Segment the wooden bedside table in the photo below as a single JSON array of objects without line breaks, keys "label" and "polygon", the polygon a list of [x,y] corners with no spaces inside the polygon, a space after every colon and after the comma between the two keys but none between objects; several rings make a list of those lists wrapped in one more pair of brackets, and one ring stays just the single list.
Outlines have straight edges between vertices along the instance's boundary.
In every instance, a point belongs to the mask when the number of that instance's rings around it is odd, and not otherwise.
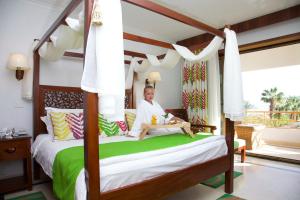
[{"label": "wooden bedside table", "polygon": [[31,137],[29,136],[18,136],[20,137],[15,137],[11,139],[0,138],[0,162],[3,162],[13,160],[23,160],[23,169],[24,171],[23,176],[15,177],[2,180],[0,180],[0,199],[3,198],[3,194],[13,192],[19,190],[25,189],[32,190],[32,170],[31,151],[30,153],[31,147]]}]

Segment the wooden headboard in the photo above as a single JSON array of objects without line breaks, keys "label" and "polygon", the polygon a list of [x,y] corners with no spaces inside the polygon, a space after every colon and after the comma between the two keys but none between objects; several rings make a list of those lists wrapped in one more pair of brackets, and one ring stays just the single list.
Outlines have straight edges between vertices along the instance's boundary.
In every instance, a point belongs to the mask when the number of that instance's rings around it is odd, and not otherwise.
[{"label": "wooden headboard", "polygon": [[[46,133],[47,132],[45,124],[41,121],[40,117],[45,116],[46,114],[45,107],[50,107],[70,109],[83,109],[83,92],[81,88],[75,87],[52,86],[46,85],[40,85],[39,88],[37,105],[38,111],[38,118],[35,118],[35,123],[34,121],[35,126],[34,139],[38,135],[42,133]],[[125,95],[125,108],[134,108],[135,106],[133,92],[132,90],[126,90]]]},{"label": "wooden headboard", "polygon": [[83,107],[83,92],[80,88],[74,87],[51,86],[48,85],[40,85],[39,88],[38,109],[39,117],[36,123],[37,129],[34,134],[35,138],[38,134],[42,133],[46,133],[47,132],[45,124],[40,120],[40,116],[41,117],[46,115],[45,107],[65,108],[68,109],[82,109]]}]

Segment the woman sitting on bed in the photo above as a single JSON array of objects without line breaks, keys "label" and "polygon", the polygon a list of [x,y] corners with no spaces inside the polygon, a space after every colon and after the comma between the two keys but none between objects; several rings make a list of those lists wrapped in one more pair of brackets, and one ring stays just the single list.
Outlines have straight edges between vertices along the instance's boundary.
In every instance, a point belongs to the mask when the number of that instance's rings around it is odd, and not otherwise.
[{"label": "woman sitting on bed", "polygon": [[[142,123],[151,124],[152,118],[154,116],[157,120],[157,124],[163,124],[163,120],[166,115],[165,111],[162,108],[157,102],[153,100],[154,98],[155,89],[152,86],[148,85],[144,88],[144,99],[143,101],[142,99],[137,108],[136,117],[132,129],[129,133],[130,136],[138,137],[142,131],[141,127]],[[152,129],[148,132],[152,133],[168,133],[181,132],[181,129],[175,128],[160,128],[158,129]],[[182,119],[175,117],[170,113],[168,113],[168,115],[166,119],[166,123],[171,123],[175,121],[183,121]]]}]

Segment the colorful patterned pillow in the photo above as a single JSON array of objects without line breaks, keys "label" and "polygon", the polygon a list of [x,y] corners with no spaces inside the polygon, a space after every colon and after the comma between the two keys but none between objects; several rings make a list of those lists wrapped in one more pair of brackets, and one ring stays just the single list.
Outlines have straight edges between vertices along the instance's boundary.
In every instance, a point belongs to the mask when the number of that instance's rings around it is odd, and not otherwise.
[{"label": "colorful patterned pillow", "polygon": [[136,114],[131,112],[125,111],[125,117],[128,127],[129,132],[131,129],[132,129],[134,121],[135,121],[136,115]]},{"label": "colorful patterned pillow", "polygon": [[54,137],[54,139],[59,140],[67,140],[74,139],[73,135],[69,127],[69,125],[66,119],[66,115],[68,114],[61,112],[51,112],[50,114],[53,127]]},{"label": "colorful patterned pillow", "polygon": [[107,137],[121,135],[127,134],[128,131],[127,126],[125,121],[122,121],[110,122],[106,119],[100,114],[98,118],[98,120],[99,132],[102,133],[102,136],[109,136]]},{"label": "colorful patterned pillow", "polygon": [[83,113],[69,113],[67,114],[66,115],[66,120],[68,123],[70,129],[72,133],[74,138],[76,139],[80,139],[84,137],[84,128],[83,123],[84,125],[83,117]]},{"label": "colorful patterned pillow", "polygon": [[61,112],[57,111],[53,111],[48,113],[50,117],[51,123],[52,121],[54,140],[63,140],[82,139],[84,136],[83,117],[83,113],[78,110],[74,110],[74,113],[70,112],[73,110],[69,110],[68,112],[64,112],[62,109]]}]

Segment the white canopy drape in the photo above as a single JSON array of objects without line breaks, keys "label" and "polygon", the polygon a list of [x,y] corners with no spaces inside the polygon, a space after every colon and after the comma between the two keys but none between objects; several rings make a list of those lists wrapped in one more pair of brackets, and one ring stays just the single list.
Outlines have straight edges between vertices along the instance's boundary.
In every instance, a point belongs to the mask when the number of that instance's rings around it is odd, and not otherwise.
[{"label": "white canopy drape", "polygon": [[63,55],[66,50],[74,49],[78,49],[83,47],[83,31],[84,27],[83,22],[83,12],[81,11],[79,15],[79,19],[68,18],[67,17],[66,22],[69,26],[64,25],[60,25],[53,35],[50,36],[51,42],[46,43],[40,48],[39,53],[42,58],[49,61],[56,61],[60,59]]},{"label": "white canopy drape", "polygon": [[139,76],[146,78],[148,73],[157,69],[158,68],[172,69],[173,68],[177,65],[181,57],[178,53],[174,50],[169,49],[164,57],[161,62],[156,56],[150,54],[146,54],[147,58],[143,60],[141,64],[138,63],[139,58],[132,58],[131,62],[126,79],[126,89],[130,89],[132,87],[133,81],[133,73],[135,72],[139,73]]},{"label": "white canopy drape", "polygon": [[235,32],[226,28],[225,30],[226,38],[225,52],[224,69],[223,93],[224,97],[224,109],[225,117],[233,121],[240,121],[244,117],[245,113],[244,108],[242,80],[241,71],[240,58],[237,40]]},{"label": "white canopy drape", "polygon": [[181,56],[187,60],[192,62],[199,61],[205,61],[209,60],[210,57],[214,56],[221,46],[223,41],[223,39],[217,36],[216,35],[212,41],[211,41],[209,45],[198,54],[196,55],[187,48],[179,45],[173,44],[173,45],[176,50]]},{"label": "white canopy drape", "polygon": [[168,69],[172,69],[175,65],[176,66],[179,61],[181,57],[175,50],[169,49],[166,54],[163,60],[161,61],[155,56],[150,54],[146,54],[148,60],[151,64],[152,66],[161,67]]},{"label": "white canopy drape", "polygon": [[100,113],[104,115],[109,121],[123,121],[124,119],[125,80],[124,75],[125,74],[124,65],[123,31],[122,20],[122,15],[121,4],[119,0],[99,0],[96,2],[100,4],[101,13],[103,21],[103,25],[99,26],[91,24],[87,43],[84,68],[81,84],[81,88],[86,91],[101,94],[101,98],[98,99],[101,106]]}]

